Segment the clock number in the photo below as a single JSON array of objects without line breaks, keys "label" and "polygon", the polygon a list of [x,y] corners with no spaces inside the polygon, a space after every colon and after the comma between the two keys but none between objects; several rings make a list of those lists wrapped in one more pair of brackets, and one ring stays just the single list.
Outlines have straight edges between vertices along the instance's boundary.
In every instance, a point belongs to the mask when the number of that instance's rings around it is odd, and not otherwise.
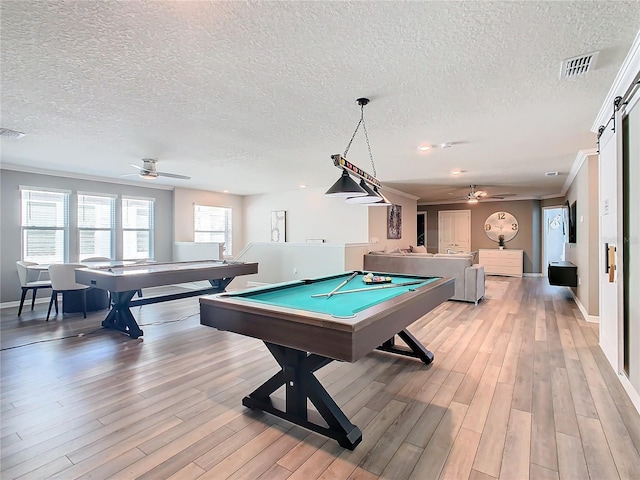
[{"label": "clock number", "polygon": [[518,230],[518,225],[516,223],[512,223],[512,230]]},{"label": "clock number", "polygon": [[485,223],[485,231],[490,231],[491,229],[491,225],[487,223],[486,225]]},{"label": "clock number", "polygon": [[506,213],[504,212],[498,212],[498,219],[500,220],[504,220],[506,217]]}]

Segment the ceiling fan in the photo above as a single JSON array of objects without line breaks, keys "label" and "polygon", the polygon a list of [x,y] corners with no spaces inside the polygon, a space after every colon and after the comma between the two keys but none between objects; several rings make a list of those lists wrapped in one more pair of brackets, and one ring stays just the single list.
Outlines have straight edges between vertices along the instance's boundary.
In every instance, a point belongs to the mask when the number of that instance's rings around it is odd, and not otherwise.
[{"label": "ceiling fan", "polygon": [[134,164],[129,164],[133,167],[139,169],[138,175],[143,178],[148,179],[154,179],[160,176],[187,180],[191,178],[190,176],[183,175],[164,172],[158,172],[156,166],[157,160],[153,159],[145,158],[142,161],[142,167]]},{"label": "ceiling fan", "polygon": [[509,196],[514,196],[515,194],[511,193],[489,194],[483,190],[476,190],[477,186],[475,185],[470,185],[470,191],[466,195],[458,197],[449,198],[448,200],[465,200],[469,203],[476,203],[480,200],[491,198],[498,199],[503,199]]}]

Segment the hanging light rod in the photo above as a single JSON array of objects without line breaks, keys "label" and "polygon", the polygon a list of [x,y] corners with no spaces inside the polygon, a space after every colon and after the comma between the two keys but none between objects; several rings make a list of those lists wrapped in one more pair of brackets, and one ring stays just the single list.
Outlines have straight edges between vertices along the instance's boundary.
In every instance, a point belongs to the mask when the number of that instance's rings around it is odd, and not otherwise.
[{"label": "hanging light rod", "polygon": [[342,154],[334,154],[330,156],[333,160],[335,166],[341,169],[346,169],[350,173],[355,176],[364,180],[368,183],[381,188],[382,184],[376,178],[366,172],[347,160]]},{"label": "hanging light rod", "polygon": [[[361,112],[359,121],[343,154],[335,154],[331,155],[334,165],[342,171],[341,176],[335,184],[325,193],[326,196],[335,197],[345,197],[347,203],[352,203],[373,206],[386,206],[391,204],[386,197],[379,192],[379,188],[383,188],[381,182],[376,179],[376,172],[364,118],[364,106],[368,104],[370,100],[367,98],[357,98],[356,103],[360,106]],[[347,154],[358,131],[361,126],[364,134],[374,175],[369,174],[346,159]],[[350,176],[351,175],[360,179],[360,184],[356,183]],[[368,186],[371,185],[373,189]]]}]

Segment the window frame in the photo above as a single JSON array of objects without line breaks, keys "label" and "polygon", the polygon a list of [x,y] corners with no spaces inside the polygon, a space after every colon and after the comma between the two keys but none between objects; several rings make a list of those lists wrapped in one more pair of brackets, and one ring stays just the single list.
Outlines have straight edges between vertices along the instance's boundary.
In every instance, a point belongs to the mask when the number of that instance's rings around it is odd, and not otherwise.
[{"label": "window frame", "polygon": [[[78,191],[76,193],[76,214],[77,236],[77,247],[79,259],[80,260],[86,256],[81,253],[81,231],[110,231],[110,253],[109,258],[113,260],[115,256],[116,244],[116,201],[118,196],[116,194],[98,193]],[[80,196],[88,197],[107,198],[110,200],[110,207],[111,215],[109,228],[95,228],[81,227],[80,214]],[[93,254],[91,256],[101,256],[103,255]]]},{"label": "window frame", "polygon": [[[194,201],[193,205],[194,209],[193,210],[194,219],[193,221],[194,243],[208,243],[206,242],[197,240],[197,233],[222,233],[224,238],[225,255],[229,256],[233,255],[233,245],[232,238],[233,230],[232,226],[233,220],[233,210],[231,207],[225,206],[202,204],[196,203]],[[224,210],[225,212],[225,224],[229,227],[224,230],[197,230],[197,211],[199,207]]]},{"label": "window frame", "polygon": [[[133,261],[146,259],[153,260],[155,256],[155,198],[124,195],[122,195],[120,199],[120,207],[121,211],[120,216],[121,225],[122,251],[122,259],[126,261],[134,260]],[[149,224],[148,228],[129,228],[125,227],[125,202],[130,200],[135,201],[143,201],[149,203]],[[125,232],[149,232],[148,257],[134,258],[127,258],[125,254],[126,250]]]},{"label": "window frame", "polygon": [[[63,231],[62,264],[69,261],[70,216],[70,202],[71,190],[42,187],[19,185],[20,199],[20,247],[21,251],[20,258],[24,261],[33,261],[37,263],[43,263],[42,259],[37,260],[32,257],[26,257],[25,246],[25,231]],[[63,195],[62,199],[63,205],[63,226],[59,227],[39,226],[25,226],[24,215],[25,199],[22,194],[25,192],[37,192]],[[46,263],[53,263],[58,261],[57,259],[53,262],[49,261],[43,262]]]}]

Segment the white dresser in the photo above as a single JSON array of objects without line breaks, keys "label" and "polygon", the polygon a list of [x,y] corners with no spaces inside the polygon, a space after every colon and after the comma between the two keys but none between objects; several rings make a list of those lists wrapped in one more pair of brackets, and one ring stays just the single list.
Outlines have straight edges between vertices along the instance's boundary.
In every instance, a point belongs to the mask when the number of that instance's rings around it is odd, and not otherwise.
[{"label": "white dresser", "polygon": [[484,266],[485,274],[523,277],[523,250],[519,249],[479,249],[479,258],[478,263]]}]

